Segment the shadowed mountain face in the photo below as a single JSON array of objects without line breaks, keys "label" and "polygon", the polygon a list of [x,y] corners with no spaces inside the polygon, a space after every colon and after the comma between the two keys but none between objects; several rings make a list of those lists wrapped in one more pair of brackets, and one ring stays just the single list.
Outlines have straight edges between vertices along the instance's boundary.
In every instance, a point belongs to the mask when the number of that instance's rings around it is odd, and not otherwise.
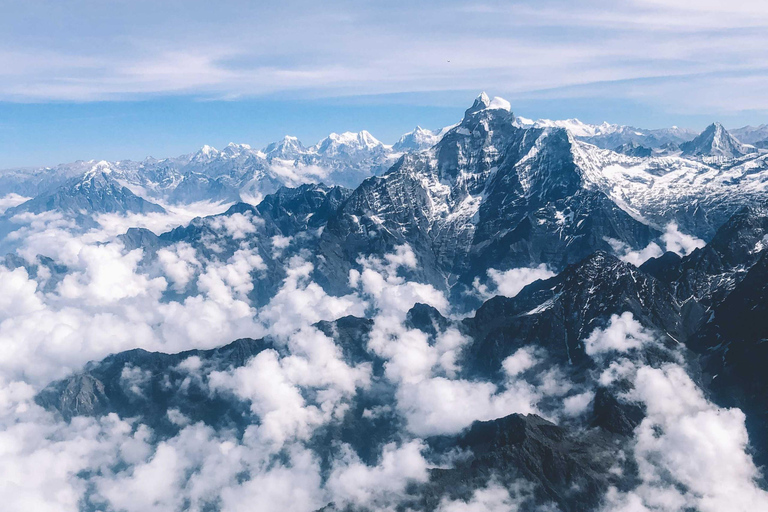
[{"label": "shadowed mountain face", "polygon": [[502,361],[517,350],[529,344],[546,347],[550,356],[560,364],[579,367],[590,366],[592,361],[585,352],[583,341],[594,329],[606,326],[604,322],[612,316],[629,312],[644,325],[665,333],[673,340],[685,341],[699,322],[704,309],[694,304],[682,305],[673,298],[672,289],[629,264],[603,253],[598,252],[579,263],[568,267],[557,277],[544,281],[539,281],[525,288],[515,298],[497,297],[488,301],[479,308],[474,317],[463,321],[475,339],[468,366],[481,374],[500,371]]},{"label": "shadowed mountain face", "polygon": [[[608,487],[619,485],[632,479],[627,474],[622,478],[608,470],[615,464],[616,445],[621,442],[621,438],[599,430],[577,434],[534,415],[525,416],[516,414],[495,420],[476,423],[457,438],[441,438],[430,440],[436,448],[457,447],[472,453],[453,468],[432,470],[430,483],[425,487],[423,501],[425,510],[433,510],[446,495],[454,499],[469,499],[473,490],[484,485],[489,474],[493,474],[512,487],[516,479],[522,478],[536,483],[534,495],[526,505],[533,508],[535,503],[550,503],[565,511],[587,510],[599,506]],[[634,468],[625,468],[631,474]]]}]

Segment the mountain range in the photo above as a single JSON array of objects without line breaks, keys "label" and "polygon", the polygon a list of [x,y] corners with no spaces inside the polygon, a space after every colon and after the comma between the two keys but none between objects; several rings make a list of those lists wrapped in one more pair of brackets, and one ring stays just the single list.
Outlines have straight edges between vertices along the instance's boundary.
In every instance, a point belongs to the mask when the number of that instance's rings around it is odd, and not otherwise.
[{"label": "mountain range", "polygon": [[[311,452],[322,492],[304,511],[422,510],[431,511],[560,510],[759,510],[768,500],[761,469],[768,461],[766,307],[768,296],[768,173],[767,126],[729,131],[716,122],[699,134],[678,128],[647,130],[615,125],[527,119],[515,116],[508,102],[481,93],[456,124],[434,132],[418,127],[389,147],[366,132],[333,134],[308,148],[292,136],[258,150],[233,143],[220,151],[208,146],[181,158],[135,162],[79,162],[50,169],[16,170],[0,174],[0,193],[31,198],[7,209],[0,220],[7,235],[48,212],[72,221],[71,235],[86,238],[99,230],[98,215],[163,216],[172,206],[204,201],[227,203],[226,209],[159,232],[135,225],[117,235],[120,254],[134,256],[132,270],[150,283],[162,281],[157,307],[186,305],[230,287],[250,315],[273,327],[218,347],[163,352],[134,348],[93,360],[38,388],[33,401],[66,425],[118,416],[143,426],[155,447],[171,445],[196,424],[233,437],[237,450],[267,451],[267,459],[237,473],[238,486],[265,468],[282,467],[302,449]],[[5,257],[5,267],[46,281],[40,293],[71,293],[77,260],[55,261],[21,251]],[[101,510],[105,500],[95,490],[106,468],[83,472],[82,510]],[[185,509],[222,510],[226,495],[191,493]],[[289,330],[298,309],[327,308],[335,313]],[[416,459],[425,461],[423,471],[408,472]]]}]

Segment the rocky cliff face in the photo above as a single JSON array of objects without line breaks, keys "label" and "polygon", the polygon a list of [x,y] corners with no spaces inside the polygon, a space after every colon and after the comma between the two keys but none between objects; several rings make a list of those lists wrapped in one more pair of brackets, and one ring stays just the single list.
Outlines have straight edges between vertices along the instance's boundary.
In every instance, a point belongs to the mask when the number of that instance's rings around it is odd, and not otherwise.
[{"label": "rocky cliff face", "polygon": [[597,249],[609,249],[607,238],[619,240],[631,247],[645,247],[657,234],[653,229],[635,220],[598,190],[590,190],[573,156],[573,141],[564,129],[516,128],[512,113],[503,108],[492,108],[490,100],[481,97],[468,109],[462,122],[445,134],[439,143],[429,151],[405,156],[384,176],[367,180],[351,194],[335,216],[330,219],[321,239],[321,249],[327,261],[323,269],[338,283],[358,254],[376,254],[403,243],[409,244],[420,259],[421,279],[441,287],[459,282],[465,286],[488,268],[510,268],[546,263],[558,268],[577,261]]}]

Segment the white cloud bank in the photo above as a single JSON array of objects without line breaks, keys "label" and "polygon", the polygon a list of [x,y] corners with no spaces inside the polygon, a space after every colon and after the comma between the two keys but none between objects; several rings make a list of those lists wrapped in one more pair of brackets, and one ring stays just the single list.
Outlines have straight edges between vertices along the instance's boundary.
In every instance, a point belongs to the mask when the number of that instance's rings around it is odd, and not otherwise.
[{"label": "white cloud bank", "polygon": [[[473,283],[473,287],[475,292],[480,298],[485,300],[497,295],[502,295],[510,298],[515,296],[526,286],[538,280],[544,280],[552,277],[555,275],[544,263],[536,267],[525,267],[512,269],[505,271],[501,271],[494,269],[488,269],[487,275],[491,283],[485,284],[481,284],[480,279],[476,277]],[[488,285],[492,283],[492,287]]]},{"label": "white cloud bank", "polygon": [[712,512],[724,510],[768,510],[768,494],[756,484],[760,474],[747,450],[748,441],[744,414],[738,409],[723,409],[708,401],[701,390],[688,375],[681,363],[666,363],[658,369],[624,358],[605,360],[606,354],[620,355],[659,341],[629,314],[613,317],[606,329],[594,331],[587,340],[587,352],[607,367],[597,380],[606,386],[618,379],[630,382],[631,388],[622,398],[645,406],[646,416],[635,430],[632,454],[638,466],[641,483],[631,491],[623,492],[613,488],[608,492],[603,509],[607,512],[669,512],[690,509]]}]

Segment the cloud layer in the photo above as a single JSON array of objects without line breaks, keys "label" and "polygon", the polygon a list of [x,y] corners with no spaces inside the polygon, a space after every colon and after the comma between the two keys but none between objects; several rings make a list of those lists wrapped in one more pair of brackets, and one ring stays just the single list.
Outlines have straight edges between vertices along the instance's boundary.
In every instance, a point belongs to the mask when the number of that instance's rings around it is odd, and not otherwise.
[{"label": "cloud layer", "polygon": [[146,97],[159,94],[192,94],[218,98],[271,94],[290,90],[305,97],[433,91],[492,89],[512,97],[534,93],[541,96],[603,95],[650,102],[678,110],[729,111],[767,108],[764,94],[768,64],[762,53],[744,50],[765,47],[768,9],[761,0],[736,3],[640,0],[621,3],[592,0],[576,4],[560,0],[516,3],[484,2],[396,2],[383,6],[342,1],[322,5],[301,1],[277,5],[255,4],[232,0],[212,6],[203,1],[161,4],[144,0],[100,5],[79,1],[65,10],[54,1],[10,5],[0,25],[1,99],[29,101],[68,100],[82,101]]}]

